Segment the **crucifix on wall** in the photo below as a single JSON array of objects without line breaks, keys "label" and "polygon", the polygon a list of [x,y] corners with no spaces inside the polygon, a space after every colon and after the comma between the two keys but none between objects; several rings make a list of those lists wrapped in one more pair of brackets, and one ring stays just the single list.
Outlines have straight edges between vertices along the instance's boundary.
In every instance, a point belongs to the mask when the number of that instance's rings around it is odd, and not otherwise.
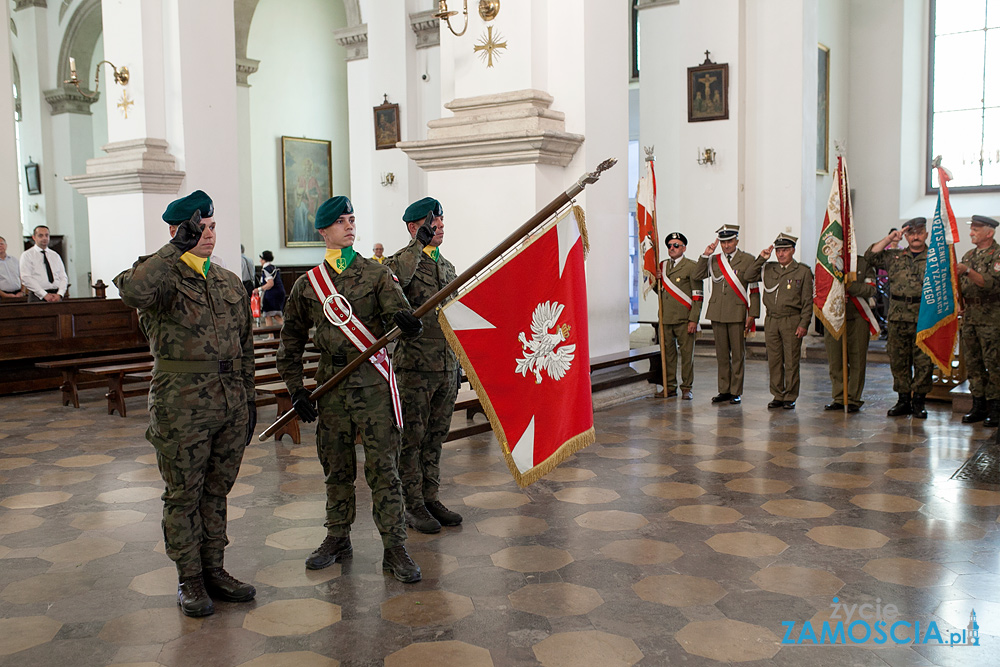
[{"label": "crucifix on wall", "polygon": [[718,64],[711,61],[710,51],[705,50],[705,61],[699,66],[688,68],[688,122],[696,122],[729,119],[728,64]]}]

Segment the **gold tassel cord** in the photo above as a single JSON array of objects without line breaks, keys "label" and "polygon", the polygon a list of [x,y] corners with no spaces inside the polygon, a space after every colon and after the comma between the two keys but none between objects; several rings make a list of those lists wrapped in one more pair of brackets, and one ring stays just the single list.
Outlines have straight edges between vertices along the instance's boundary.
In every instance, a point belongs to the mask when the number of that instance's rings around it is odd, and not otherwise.
[{"label": "gold tassel cord", "polygon": [[586,217],[584,209],[578,205],[574,204],[572,208],[573,213],[577,222],[579,231],[582,238],[583,245],[584,259],[586,260],[590,251],[590,243],[585,221]]}]

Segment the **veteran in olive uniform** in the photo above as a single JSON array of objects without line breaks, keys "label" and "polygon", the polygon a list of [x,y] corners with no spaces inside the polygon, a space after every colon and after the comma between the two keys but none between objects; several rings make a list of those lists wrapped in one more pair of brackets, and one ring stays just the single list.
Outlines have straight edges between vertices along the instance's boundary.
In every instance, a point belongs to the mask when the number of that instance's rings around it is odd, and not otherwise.
[{"label": "veteran in olive uniform", "polygon": [[976,247],[965,254],[956,269],[960,278],[961,290],[965,306],[961,336],[961,345],[973,400],[972,410],[961,419],[964,424],[984,421],[985,426],[994,427],[1000,425],[1000,245],[993,239],[999,221],[985,216],[974,215],[970,222],[970,239]]},{"label": "veteran in olive uniform", "polygon": [[[756,281],[759,275],[753,273],[752,267],[755,262],[754,256],[737,249],[739,226],[726,224],[717,231],[717,240],[708,246],[698,261],[694,278],[699,281],[710,277],[712,282],[712,293],[708,303],[707,316],[712,324],[718,363],[718,384],[719,394],[712,398],[713,403],[727,402],[734,404],[740,404],[744,383],[745,353],[745,338],[760,312],[760,298]],[[712,256],[718,245],[732,268],[733,276],[747,293],[749,307],[716,264],[716,260]]]},{"label": "veteran in olive uniform", "polygon": [[[443,526],[454,526],[462,523],[462,516],[446,507],[439,499],[440,463],[443,443],[449,432],[460,378],[458,360],[446,341],[434,310],[422,317],[423,333],[419,338],[399,341],[393,355],[403,406],[404,423],[400,461],[400,473],[405,499],[407,524],[423,533],[438,533]],[[440,246],[444,238],[444,212],[439,200],[426,196],[407,207],[402,217],[412,238],[409,244],[386,260],[386,264],[396,275],[411,306],[418,307],[457,277],[454,265],[441,254]]]},{"label": "veteran in olive uniform", "polygon": [[[869,322],[854,300],[849,299],[845,307],[845,327],[841,336],[846,336],[848,380],[847,385],[847,412],[852,413],[858,412],[863,404],[862,397],[865,383],[867,358],[871,337]],[[845,404],[843,381],[843,342],[833,336],[827,327],[824,331],[824,342],[827,354],[833,401],[823,407],[826,411],[844,410]],[[847,295],[865,303],[875,296],[874,273],[863,256],[857,256],[857,279],[848,285]],[[869,307],[869,314],[874,317]]]},{"label": "veteran in olive uniform", "polygon": [[[683,400],[693,400],[693,361],[694,347],[703,304],[703,281],[694,277],[698,267],[696,262],[683,256],[687,245],[687,238],[679,232],[672,232],[664,239],[669,257],[660,264],[660,280],[657,284],[660,295],[660,319],[664,338],[665,360],[667,376],[664,382],[665,395],[669,398],[677,396],[677,366],[679,357],[681,370],[680,392]],[[687,297],[677,294],[674,289]],[[670,289],[665,283],[670,282]]]},{"label": "veteran in olive uniform", "polygon": [[[772,246],[762,251],[750,271],[755,274],[760,271],[763,303],[767,310],[765,322],[765,338],[770,380],[769,385],[773,400],[768,403],[767,408],[794,409],[800,389],[800,367],[802,340],[807,334],[812,314],[813,276],[808,266],[794,260],[793,256],[798,238],[785,234],[779,234]],[[773,252],[778,261],[767,262]]]},{"label": "veteran in olive uniform", "polygon": [[[315,405],[304,386],[302,356],[314,326],[313,344],[322,352],[315,378],[320,385],[361,353],[340,327],[324,314],[324,301],[317,294],[307,274],[297,278],[286,303],[276,366],[292,397],[294,410],[305,423],[317,420],[317,450],[326,480],[326,539],[306,560],[307,569],[321,569],[353,555],[349,532],[356,516],[355,480],[357,468],[355,442],[359,433],[365,454],[364,472],[373,497],[373,517],[384,546],[383,569],[405,583],[419,581],[422,574],[405,549],[406,531],[404,523],[402,491],[398,471],[400,428],[395,416],[390,385],[373,364],[366,361],[337,386],[320,397]],[[320,270],[349,304],[354,316],[377,339],[384,335],[388,324],[394,322],[407,338],[420,335],[420,320],[412,316],[408,302],[390,269],[355,252],[355,217],[351,202],[343,195],[326,200],[317,210],[314,225],[328,248]]]},{"label": "veteran in olive uniform", "polygon": [[152,255],[141,257],[132,268],[113,278],[124,303],[138,309],[154,360],[149,399],[150,424],[145,435],[156,449],[158,469],[165,483],[163,525],[165,552],[176,564],[179,580],[178,603],[187,616],[204,616],[214,612],[212,598],[236,602],[250,601],[255,595],[255,587],[238,581],[223,569],[224,550],[228,542],[226,534],[227,497],[237,477],[242,457],[256,422],[254,398],[254,357],[249,299],[237,275],[213,265],[210,259],[216,238],[213,202],[205,192],[197,191],[170,204],[161,218],[178,229],[169,242]]},{"label": "veteran in olive uniform", "polygon": [[[887,270],[891,297],[888,316],[889,324],[887,347],[893,379],[893,386],[898,395],[898,402],[887,412],[888,416],[912,415],[920,419],[926,419],[925,397],[932,387],[932,361],[916,344],[917,325],[927,256],[926,240],[928,236],[925,217],[917,217],[904,223],[901,230],[894,231],[868,249],[864,257],[873,268]],[[906,236],[906,248],[893,249],[885,247]]]}]

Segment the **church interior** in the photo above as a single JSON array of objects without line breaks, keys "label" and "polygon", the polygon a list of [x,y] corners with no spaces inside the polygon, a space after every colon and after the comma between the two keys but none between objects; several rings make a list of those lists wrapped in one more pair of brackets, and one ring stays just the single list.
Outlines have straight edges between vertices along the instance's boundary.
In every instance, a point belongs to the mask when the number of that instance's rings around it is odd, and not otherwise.
[{"label": "church interior", "polygon": [[[45,225],[67,274],[69,298],[57,304],[0,299],[0,665],[441,666],[569,665],[994,665],[1000,640],[1000,480],[995,427],[961,422],[971,400],[960,361],[953,377],[936,377],[926,419],[885,416],[897,397],[884,340],[871,340],[863,407],[855,413],[824,410],[832,390],[822,332],[813,323],[806,335],[796,410],[771,410],[763,333],[749,334],[743,404],[715,403],[716,356],[710,322],[703,315],[695,348],[693,401],[659,397],[649,379],[661,355],[653,337],[659,299],[643,293],[636,191],[649,163],[655,166],[659,241],[672,231],[686,235],[687,257],[696,261],[724,224],[739,226],[739,248],[755,256],[781,233],[797,239],[795,259],[812,268],[838,163],[846,163],[859,253],[918,215],[933,220],[940,190],[930,161],[939,154],[953,175],[950,200],[959,225],[958,257],[972,248],[967,225],[973,215],[1000,215],[1000,0],[211,0],[3,0],[0,81],[0,141],[0,234],[13,258],[28,250],[35,227]],[[212,617],[186,618],[177,607],[177,573],[166,555],[161,521],[163,485],[147,432],[148,351],[135,310],[123,305],[112,278],[171,239],[161,215],[168,203],[197,189],[211,193],[217,225],[213,263],[232,271],[270,251],[287,286],[324,258],[324,243],[312,226],[318,206],[333,195],[349,195],[357,217],[356,249],[367,256],[377,243],[391,255],[411,240],[400,216],[410,203],[430,195],[442,203],[449,225],[442,249],[460,273],[608,157],[618,162],[577,197],[588,227],[587,296],[596,441],[529,486],[518,488],[476,399],[458,403],[441,461],[441,500],[464,515],[464,523],[431,535],[409,530],[406,544],[424,579],[407,585],[383,574],[370,490],[359,471],[353,559],[315,572],[302,563],[325,534],[324,477],[311,424],[248,446],[230,496],[226,569],[258,589],[252,604],[219,603]],[[274,366],[275,328],[257,334],[259,434],[290,404]],[[76,376],[82,362],[102,355],[107,363]],[[820,637],[842,619],[845,637]]]}]

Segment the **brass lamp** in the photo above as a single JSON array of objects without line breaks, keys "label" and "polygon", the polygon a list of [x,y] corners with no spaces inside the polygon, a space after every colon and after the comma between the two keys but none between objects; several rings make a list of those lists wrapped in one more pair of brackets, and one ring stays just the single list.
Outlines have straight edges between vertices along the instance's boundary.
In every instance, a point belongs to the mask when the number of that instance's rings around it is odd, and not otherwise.
[{"label": "brass lamp", "polygon": [[433,16],[438,19],[445,21],[450,31],[456,36],[462,36],[466,32],[468,25],[468,11],[467,6],[468,0],[463,0],[463,9],[462,13],[464,18],[464,24],[461,32],[456,32],[451,25],[450,18],[457,15],[458,11],[448,11],[447,0],[438,0],[438,10]]},{"label": "brass lamp", "polygon": [[81,95],[88,99],[96,99],[99,91],[99,82],[100,68],[102,64],[109,64],[112,68],[115,82],[122,86],[128,85],[129,80],[129,72],[128,68],[124,66],[120,68],[115,67],[114,64],[107,60],[103,60],[97,63],[95,70],[95,83],[94,94],[90,95],[84,92],[80,85],[80,81],[77,76],[76,65],[74,56],[69,58],[70,72],[70,79],[63,82],[76,86]]}]

